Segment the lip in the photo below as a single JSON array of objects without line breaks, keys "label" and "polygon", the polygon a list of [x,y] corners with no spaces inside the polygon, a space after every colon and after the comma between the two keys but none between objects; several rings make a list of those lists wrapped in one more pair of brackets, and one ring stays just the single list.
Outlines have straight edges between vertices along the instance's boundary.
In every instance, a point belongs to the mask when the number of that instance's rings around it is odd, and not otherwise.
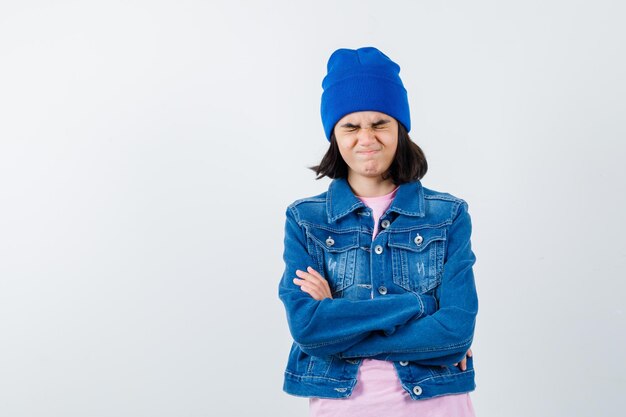
[{"label": "lip", "polygon": [[381,150],[369,150],[367,151],[358,151],[357,153],[359,154],[370,155],[380,151]]}]

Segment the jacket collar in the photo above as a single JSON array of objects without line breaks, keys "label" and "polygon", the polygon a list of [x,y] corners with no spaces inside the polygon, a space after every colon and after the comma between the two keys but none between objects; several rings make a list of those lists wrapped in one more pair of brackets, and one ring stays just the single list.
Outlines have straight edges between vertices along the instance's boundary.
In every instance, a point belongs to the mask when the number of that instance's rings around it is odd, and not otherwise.
[{"label": "jacket collar", "polygon": [[[337,220],[352,212],[358,208],[366,206],[353,192],[346,178],[334,179],[329,186],[326,201],[326,207],[329,223],[333,223]],[[412,182],[400,185],[388,211],[394,211],[400,214],[422,217],[425,215],[424,206],[424,194],[421,182],[419,180]]]}]

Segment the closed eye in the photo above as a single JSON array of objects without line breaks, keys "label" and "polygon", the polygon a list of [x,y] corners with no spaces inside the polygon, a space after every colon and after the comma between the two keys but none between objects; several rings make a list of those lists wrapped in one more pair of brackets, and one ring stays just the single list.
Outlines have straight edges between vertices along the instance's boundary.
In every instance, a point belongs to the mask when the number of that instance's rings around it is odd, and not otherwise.
[{"label": "closed eye", "polygon": [[354,125],[350,123],[346,123],[346,124],[341,125],[341,128],[348,132],[352,132],[357,130],[357,129],[361,127],[358,125]]},{"label": "closed eye", "polygon": [[376,129],[382,129],[386,127],[387,127],[390,122],[390,120],[386,119],[382,119],[372,124],[372,127]]}]

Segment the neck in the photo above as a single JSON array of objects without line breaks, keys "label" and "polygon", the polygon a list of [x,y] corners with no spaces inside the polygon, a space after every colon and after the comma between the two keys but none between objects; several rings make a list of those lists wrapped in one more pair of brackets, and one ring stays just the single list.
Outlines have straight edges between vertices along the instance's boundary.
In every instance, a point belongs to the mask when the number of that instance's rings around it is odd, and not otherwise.
[{"label": "neck", "polygon": [[388,194],[394,190],[396,186],[391,179],[384,180],[380,177],[372,177],[352,176],[348,175],[348,182],[355,195],[362,197],[376,197]]}]

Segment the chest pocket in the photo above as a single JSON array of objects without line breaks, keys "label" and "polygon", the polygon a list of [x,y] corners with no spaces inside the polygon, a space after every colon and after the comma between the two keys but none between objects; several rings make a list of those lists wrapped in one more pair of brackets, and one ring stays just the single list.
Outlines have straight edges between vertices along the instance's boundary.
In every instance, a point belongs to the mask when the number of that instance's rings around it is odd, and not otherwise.
[{"label": "chest pocket", "polygon": [[408,291],[424,293],[436,287],[440,284],[443,271],[443,262],[445,249],[446,233],[446,228],[421,228],[423,229],[390,233],[388,245],[391,247],[392,257],[393,282]]},{"label": "chest pocket", "polygon": [[344,231],[339,232],[315,227],[307,227],[306,232],[309,245],[309,252],[318,260],[318,267],[316,269],[322,276],[328,280],[333,296],[341,297],[341,292],[350,286],[354,284],[355,269],[357,252],[359,247],[359,234],[358,230]]}]

